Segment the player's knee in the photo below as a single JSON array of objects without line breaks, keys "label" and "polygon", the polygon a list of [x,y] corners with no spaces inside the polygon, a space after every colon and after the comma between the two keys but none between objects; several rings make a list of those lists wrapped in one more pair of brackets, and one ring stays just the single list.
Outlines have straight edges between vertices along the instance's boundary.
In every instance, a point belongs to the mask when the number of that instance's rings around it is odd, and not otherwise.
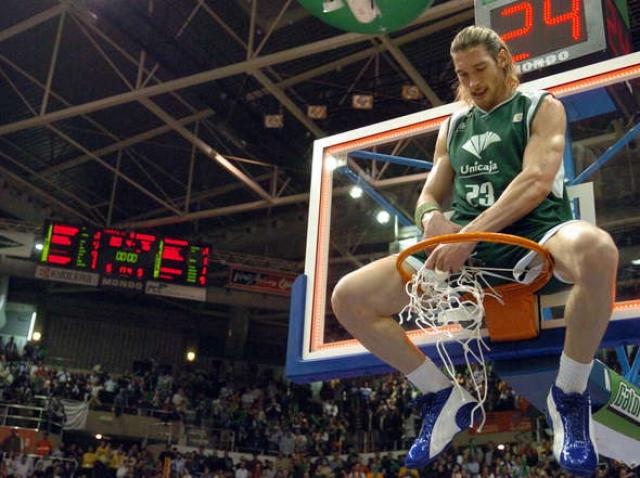
[{"label": "player's knee", "polygon": [[618,250],[611,236],[606,231],[599,229],[595,229],[578,240],[577,254],[580,259],[579,262],[580,275],[584,277],[603,276],[616,270],[618,265]]},{"label": "player's knee", "polygon": [[340,280],[336,285],[332,293],[331,302],[334,313],[339,322],[343,324],[357,320],[358,316],[362,315],[357,311],[361,310],[361,306],[357,289],[352,278],[348,275]]}]

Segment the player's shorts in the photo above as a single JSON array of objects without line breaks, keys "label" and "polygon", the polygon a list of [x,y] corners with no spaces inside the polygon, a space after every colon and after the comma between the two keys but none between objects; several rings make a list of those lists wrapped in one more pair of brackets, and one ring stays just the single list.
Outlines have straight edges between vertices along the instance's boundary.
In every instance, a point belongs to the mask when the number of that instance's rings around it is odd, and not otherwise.
[{"label": "player's shorts", "polygon": [[[535,265],[541,263],[538,254],[533,251],[529,251],[523,247],[485,242],[480,242],[469,260],[469,265],[476,267],[504,268],[513,269],[513,281],[524,283],[531,283],[540,271]],[[552,226],[551,228],[523,236],[539,244],[543,245],[557,232],[563,227],[578,220],[571,220]],[[537,294],[549,294],[561,291],[573,284],[554,271],[552,278]],[[412,255],[407,258],[405,264],[416,271],[420,269],[426,260],[426,255],[423,251]],[[486,276],[487,281],[492,285],[498,285],[509,281]],[[504,275],[509,272],[499,272]]]}]

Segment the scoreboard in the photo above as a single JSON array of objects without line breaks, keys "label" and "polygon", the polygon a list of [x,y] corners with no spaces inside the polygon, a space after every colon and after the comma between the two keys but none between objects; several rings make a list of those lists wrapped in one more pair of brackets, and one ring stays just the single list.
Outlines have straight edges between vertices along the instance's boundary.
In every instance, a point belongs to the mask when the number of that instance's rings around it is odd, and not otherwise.
[{"label": "scoreboard", "polygon": [[108,228],[95,228],[53,222],[45,225],[45,237],[37,274],[40,278],[92,285],[142,290],[150,294],[201,300],[205,298],[210,247],[182,239],[152,234]]},{"label": "scoreboard", "polygon": [[526,73],[579,58],[584,56],[607,52],[609,57],[633,52],[629,33],[628,16],[625,0],[474,0],[476,24],[489,27],[496,31],[508,45],[520,73]]}]

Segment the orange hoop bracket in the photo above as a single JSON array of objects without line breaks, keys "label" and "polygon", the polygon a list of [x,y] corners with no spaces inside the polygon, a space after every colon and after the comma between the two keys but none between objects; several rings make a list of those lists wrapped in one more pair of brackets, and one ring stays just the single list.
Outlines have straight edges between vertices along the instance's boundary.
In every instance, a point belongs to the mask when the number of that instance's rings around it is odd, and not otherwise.
[{"label": "orange hoop bracket", "polygon": [[490,296],[486,296],[484,301],[485,313],[485,321],[492,341],[507,341],[522,340],[536,337],[539,333],[539,321],[538,306],[534,294],[548,282],[553,272],[553,260],[548,250],[537,243],[528,239],[510,234],[486,232],[448,234],[431,237],[405,249],[399,253],[396,263],[397,270],[405,282],[411,281],[412,275],[403,266],[404,262],[412,254],[436,247],[437,245],[467,242],[489,242],[519,246],[533,251],[539,254],[543,261],[543,266],[539,275],[530,284],[512,283],[497,286],[493,289],[502,296],[503,303]]}]

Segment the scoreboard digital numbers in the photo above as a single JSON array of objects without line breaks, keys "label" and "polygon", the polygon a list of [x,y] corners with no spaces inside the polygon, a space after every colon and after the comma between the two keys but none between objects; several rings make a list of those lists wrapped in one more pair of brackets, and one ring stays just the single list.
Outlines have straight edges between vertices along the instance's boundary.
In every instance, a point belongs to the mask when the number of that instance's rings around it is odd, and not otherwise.
[{"label": "scoreboard digital numbers", "polygon": [[101,229],[57,223],[50,223],[45,226],[45,239],[36,274],[38,278],[97,286],[115,287],[140,290],[153,295],[160,295],[197,300],[205,300],[209,256],[210,250],[209,246],[194,243],[187,240],[145,233],[107,228]]},{"label": "scoreboard digital numbers", "polygon": [[521,73],[525,73],[607,49],[606,29],[607,25],[603,11],[603,0],[475,0],[475,16],[476,24],[490,27],[497,32],[510,48]]}]

